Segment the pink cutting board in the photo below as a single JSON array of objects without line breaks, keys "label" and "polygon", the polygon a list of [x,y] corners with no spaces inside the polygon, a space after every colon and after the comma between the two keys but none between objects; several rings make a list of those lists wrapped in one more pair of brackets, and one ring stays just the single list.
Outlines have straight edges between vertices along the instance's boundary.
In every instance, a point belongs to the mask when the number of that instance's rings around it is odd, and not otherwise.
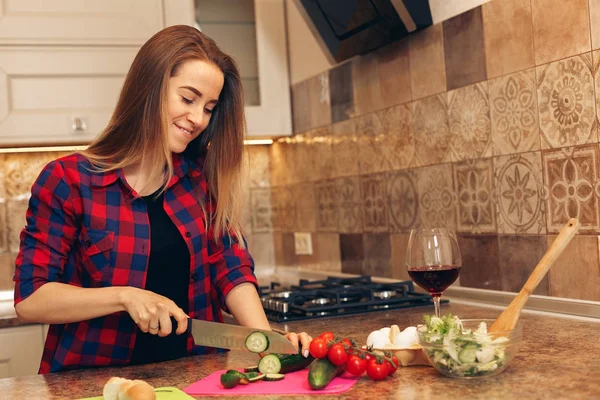
[{"label": "pink cutting board", "polygon": [[226,370],[217,371],[197,382],[183,389],[184,392],[192,396],[209,395],[230,395],[235,396],[244,395],[267,394],[329,394],[342,393],[348,391],[357,381],[358,377],[352,375],[347,372],[335,378],[324,389],[318,390],[311,389],[307,380],[309,368],[286,374],[283,380],[271,382],[263,381],[253,382],[246,385],[239,385],[230,389],[224,389],[220,382],[220,377]]}]

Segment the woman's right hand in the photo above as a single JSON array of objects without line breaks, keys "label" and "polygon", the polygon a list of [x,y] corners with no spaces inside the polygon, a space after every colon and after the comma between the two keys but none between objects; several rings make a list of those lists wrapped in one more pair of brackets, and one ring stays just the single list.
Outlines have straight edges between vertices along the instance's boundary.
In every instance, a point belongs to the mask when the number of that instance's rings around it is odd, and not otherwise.
[{"label": "woman's right hand", "polygon": [[173,301],[163,296],[150,291],[133,287],[124,287],[120,294],[120,302],[140,329],[144,332],[163,337],[168,336],[172,331],[171,315],[177,322],[177,328],[176,333],[179,335],[187,331],[188,321],[188,317],[183,310],[176,305]]}]

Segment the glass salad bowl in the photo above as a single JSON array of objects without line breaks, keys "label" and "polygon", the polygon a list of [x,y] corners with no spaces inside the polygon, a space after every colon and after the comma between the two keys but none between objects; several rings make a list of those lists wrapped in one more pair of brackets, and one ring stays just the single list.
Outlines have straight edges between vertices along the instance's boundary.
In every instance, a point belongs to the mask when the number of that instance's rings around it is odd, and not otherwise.
[{"label": "glass salad bowl", "polygon": [[494,321],[493,319],[467,319],[461,320],[453,315],[446,315],[440,318],[426,316],[426,324],[418,327],[417,331],[419,341],[429,362],[437,371],[446,376],[454,378],[478,378],[497,375],[506,369],[516,354],[522,339],[522,323],[519,321],[514,331],[487,333],[487,327],[491,326]]}]

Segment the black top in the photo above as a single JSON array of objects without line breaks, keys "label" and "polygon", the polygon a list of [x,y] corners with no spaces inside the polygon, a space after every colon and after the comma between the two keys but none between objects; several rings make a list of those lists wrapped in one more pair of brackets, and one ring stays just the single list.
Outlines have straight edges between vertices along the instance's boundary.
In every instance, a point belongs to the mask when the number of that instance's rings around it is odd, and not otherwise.
[{"label": "black top", "polygon": [[[151,235],[150,240],[150,252],[145,289],[164,296],[174,301],[184,312],[188,314],[188,291],[190,268],[190,255],[186,244],[180,233],[163,208],[164,193],[157,198],[155,194],[143,197],[147,204]],[[131,360],[131,364],[140,364],[164,361],[187,356],[187,334],[176,335],[177,322],[171,317],[173,332],[168,337],[161,337],[138,330]]]}]

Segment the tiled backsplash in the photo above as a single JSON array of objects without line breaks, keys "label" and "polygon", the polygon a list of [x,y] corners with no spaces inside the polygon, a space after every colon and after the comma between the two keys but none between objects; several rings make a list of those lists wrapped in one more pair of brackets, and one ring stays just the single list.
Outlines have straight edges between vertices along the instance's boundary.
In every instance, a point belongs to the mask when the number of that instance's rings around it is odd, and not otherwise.
[{"label": "tiled backsplash", "polygon": [[[273,231],[276,263],[406,279],[404,259],[409,229],[414,227],[450,226],[457,229],[464,262],[459,283],[464,286],[513,292],[519,289],[570,216],[581,219],[582,230],[537,289],[538,294],[600,301],[600,265],[598,257],[600,226],[600,170],[598,128],[600,102],[600,1],[496,0],[381,49],[336,66],[292,87],[294,134],[271,145],[270,187],[251,188],[253,232]],[[314,253],[311,257],[294,255],[293,231],[312,232]]]}]

